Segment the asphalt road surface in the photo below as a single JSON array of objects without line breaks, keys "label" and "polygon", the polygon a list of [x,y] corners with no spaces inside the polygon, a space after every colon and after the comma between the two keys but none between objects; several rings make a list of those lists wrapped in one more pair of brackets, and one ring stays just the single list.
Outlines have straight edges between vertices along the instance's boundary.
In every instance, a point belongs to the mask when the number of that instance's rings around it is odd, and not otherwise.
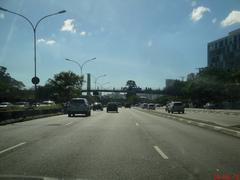
[{"label": "asphalt road surface", "polygon": [[91,179],[160,179],[178,180],[181,179],[187,180],[194,179],[213,179],[217,175],[221,176],[228,175],[239,175],[240,171],[240,139],[213,131],[156,116],[133,109],[126,109],[122,108],[118,113],[107,113],[104,111],[93,112],[91,117],[83,117],[79,116],[70,118],[64,115],[46,118],[3,126],[0,126],[0,176],[5,177],[11,176],[20,177],[43,177]]}]

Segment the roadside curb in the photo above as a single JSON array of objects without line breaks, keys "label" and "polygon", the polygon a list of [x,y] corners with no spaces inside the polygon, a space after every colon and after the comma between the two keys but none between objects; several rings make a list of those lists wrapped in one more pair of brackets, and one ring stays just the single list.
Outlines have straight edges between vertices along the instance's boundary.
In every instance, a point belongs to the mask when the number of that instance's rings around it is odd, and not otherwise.
[{"label": "roadside curb", "polygon": [[62,113],[58,112],[60,113],[45,114],[44,115],[32,116],[24,118],[12,119],[7,120],[0,122],[0,126],[4,126],[4,125],[17,123],[27,121],[38,119],[43,118],[55,116],[62,115],[64,114]]},{"label": "roadside curb", "polygon": [[216,131],[222,133],[230,135],[235,137],[240,138],[240,131],[239,131],[224,127],[214,123],[210,123],[204,122],[200,120],[198,120],[187,118],[176,116],[159,112],[144,110],[136,108],[133,109],[135,109],[142,112],[148,113],[154,115],[163,117],[174,120],[180,122],[188,124],[197,126],[199,127],[208,129]]}]

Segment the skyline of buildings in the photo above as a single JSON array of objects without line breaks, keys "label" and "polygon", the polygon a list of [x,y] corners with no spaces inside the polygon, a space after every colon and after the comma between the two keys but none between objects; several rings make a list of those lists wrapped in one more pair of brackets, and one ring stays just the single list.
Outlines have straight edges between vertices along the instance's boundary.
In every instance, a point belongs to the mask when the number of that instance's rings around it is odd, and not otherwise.
[{"label": "skyline of buildings", "polygon": [[230,33],[226,36],[208,43],[208,67],[220,68],[228,70],[231,70],[240,68],[240,28],[233,31],[229,32]]}]

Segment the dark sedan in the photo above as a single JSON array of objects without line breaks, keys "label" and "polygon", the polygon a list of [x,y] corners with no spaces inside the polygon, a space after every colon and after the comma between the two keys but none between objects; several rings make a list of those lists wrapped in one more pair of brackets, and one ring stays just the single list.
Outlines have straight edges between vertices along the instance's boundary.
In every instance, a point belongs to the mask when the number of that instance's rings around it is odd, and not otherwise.
[{"label": "dark sedan", "polygon": [[99,110],[103,111],[103,107],[101,103],[97,102],[96,101],[93,105],[92,110],[93,108],[93,111]]}]

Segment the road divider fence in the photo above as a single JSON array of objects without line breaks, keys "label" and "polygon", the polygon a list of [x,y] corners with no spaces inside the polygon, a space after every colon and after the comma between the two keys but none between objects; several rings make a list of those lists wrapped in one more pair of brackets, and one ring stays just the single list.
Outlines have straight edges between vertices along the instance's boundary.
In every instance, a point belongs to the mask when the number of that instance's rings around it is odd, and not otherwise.
[{"label": "road divider fence", "polygon": [[21,108],[11,109],[3,110],[5,109],[0,110],[0,125],[6,123],[6,121],[13,122],[19,121],[23,121],[26,119],[32,119],[41,116],[39,117],[50,114],[52,115],[55,114],[61,114],[63,113],[63,109],[61,105],[54,105],[52,106],[35,107]]}]

